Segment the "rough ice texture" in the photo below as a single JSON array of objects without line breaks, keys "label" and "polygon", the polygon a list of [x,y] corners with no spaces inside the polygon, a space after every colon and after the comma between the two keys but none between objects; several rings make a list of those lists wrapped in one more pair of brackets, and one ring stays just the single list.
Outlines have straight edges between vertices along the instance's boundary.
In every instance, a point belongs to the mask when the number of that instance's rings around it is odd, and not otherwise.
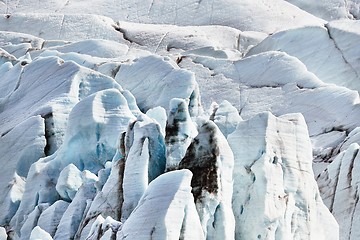
[{"label": "rough ice texture", "polygon": [[121,215],[121,207],[123,202],[123,198],[122,181],[124,169],[124,164],[123,160],[116,159],[117,161],[113,163],[110,174],[104,185],[100,191],[94,194],[93,201],[89,202],[89,206],[85,206],[84,211],[82,217],[78,220],[81,221],[78,229],[76,233],[76,237],[81,239],[85,239],[90,234],[92,226],[96,220],[98,216],[110,216],[115,219],[120,219]]},{"label": "rough ice texture", "polygon": [[238,124],[242,119],[239,114],[237,109],[233,106],[232,106],[230,102],[224,100],[220,105],[216,106],[213,113],[211,118],[214,122],[219,128],[223,135],[226,137],[233,132],[234,132]]},{"label": "rough ice texture", "polygon": [[342,144],[338,146],[339,151],[342,151],[347,149],[351,144],[356,143],[360,145],[360,127],[357,127],[349,133],[342,143]]},{"label": "rough ice texture", "polygon": [[[105,38],[103,39],[119,40],[119,33],[114,29],[115,23],[112,19],[102,16],[95,15],[67,14],[50,14],[47,12],[44,14],[32,13],[20,13],[12,14],[11,18],[0,18],[0,30],[5,31],[21,32],[50,40],[67,40],[92,39]],[[73,31],[76,29],[82,29],[79,31]],[[24,12],[29,12],[28,10]]]},{"label": "rough ice texture", "polygon": [[[137,103],[140,108],[145,111],[156,106],[161,106],[168,110],[170,100],[173,98],[181,98],[189,100],[188,104],[190,113],[193,116],[198,115],[201,110],[199,89],[193,73],[179,68],[170,58],[166,57],[164,58],[153,55],[154,56],[148,56],[138,59],[134,62],[128,65],[122,64],[116,76],[116,81],[124,88],[132,92],[137,100]],[[162,89],[159,91],[156,89]]]},{"label": "rough ice texture", "polygon": [[189,169],[193,174],[191,185],[197,210],[200,217],[201,224],[205,235],[208,239],[234,239],[235,221],[231,206],[232,199],[233,181],[232,175],[234,164],[234,158],[231,150],[225,138],[217,127],[211,120],[200,126],[199,133],[190,145],[184,157],[179,164],[179,169]]},{"label": "rough ice texture", "polygon": [[311,145],[304,119],[300,114],[286,115],[278,118],[269,113],[263,113],[249,120],[240,122],[235,132],[227,137],[235,156],[234,177],[233,209],[236,221],[236,228],[235,233],[237,239],[338,239],[338,227],[336,222],[321,200],[318,188],[313,176],[311,159],[312,161]]},{"label": "rough ice texture", "polygon": [[87,237],[85,238],[88,240],[94,239],[109,240],[116,238],[116,234],[119,229],[122,225],[122,223],[117,221],[113,219],[109,216],[105,219],[100,215],[99,215],[91,227],[91,229]]},{"label": "rough ice texture", "polygon": [[[12,14],[0,16],[0,149],[1,175],[0,192],[6,192],[0,198],[1,224],[11,239],[29,239],[40,220],[56,239],[114,238],[120,235],[121,221],[132,234],[150,217],[163,221],[176,218],[176,226],[170,222],[161,222],[160,226],[171,225],[173,239],[223,238],[233,226],[227,219],[232,215],[251,226],[246,228],[251,238],[280,235],[287,239],[307,231],[304,223],[310,219],[308,232],[316,227],[320,239],[331,234],[336,239],[336,226],[316,194],[316,188],[311,180],[311,158],[315,159],[314,169],[326,204],[334,202],[332,212],[339,221],[341,238],[357,239],[357,188],[356,171],[351,171],[352,181],[344,181],[351,169],[351,153],[355,153],[359,139],[359,97],[357,92],[327,83],[331,82],[357,89],[359,77],[358,50],[359,31],[358,22],[344,19],[328,23],[305,12],[309,12],[325,19],[358,18],[359,14],[359,0],[331,0],[307,1],[287,0],[300,8],[281,0],[209,1],[187,0],[181,2],[124,0],[120,5],[107,0],[80,1],[49,1],[21,0],[0,2],[0,13],[9,10]],[[163,166],[155,159],[164,159],[164,135],[170,162],[172,148],[178,143],[177,163],[183,158],[197,132],[195,126],[201,127],[209,119],[215,122],[225,136],[233,136],[237,124],[243,127],[248,120],[265,110],[277,116],[298,111],[303,114],[311,136],[312,150],[304,131],[285,135],[289,129],[301,129],[285,119],[277,119],[279,135],[269,133],[271,127],[263,128],[262,140],[252,144],[256,139],[248,127],[249,136],[246,151],[239,143],[228,140],[244,156],[254,154],[256,162],[252,167],[237,166],[245,177],[241,185],[235,185],[235,192],[240,188],[251,193],[240,215],[240,206],[231,208],[226,203],[230,193],[217,180],[211,184],[220,186],[216,194],[209,194],[205,189],[193,200],[188,176],[185,192],[179,191],[167,182],[182,182],[174,174],[163,182]],[[211,221],[205,235],[200,223],[207,224],[198,197],[202,195],[204,205],[211,205]],[[143,194],[170,197],[178,210],[154,202]],[[54,215],[56,205],[66,200],[69,204],[61,218]],[[154,220],[144,223],[144,238],[150,238]],[[195,155],[199,156],[213,145],[203,137],[201,148]],[[159,178],[166,190],[154,192],[151,186]],[[298,179],[300,184],[296,194],[287,194]],[[347,189],[337,188],[326,178],[331,171],[332,180]],[[159,123],[160,127],[142,115],[140,108]],[[265,162],[275,155],[283,165]],[[187,196],[181,205],[175,204],[180,193]],[[102,14],[108,16],[80,15],[80,8],[82,12]],[[246,171],[248,168],[256,175],[255,183]],[[67,172],[70,163],[80,169]],[[309,203],[310,214],[306,215],[304,203]],[[185,121],[178,125],[172,123],[184,117]],[[293,142],[304,143],[295,150]],[[76,171],[77,180],[68,181]],[[295,170],[301,167],[305,169],[300,175]],[[210,136],[205,129],[199,136]],[[98,92],[92,100],[84,98]],[[210,113],[203,112],[201,106],[210,109]],[[115,78],[124,84],[124,92]],[[292,165],[294,159],[302,161],[297,165]],[[162,210],[152,212],[153,205]],[[128,121],[136,122],[128,129]],[[261,159],[257,151],[265,151]],[[276,231],[272,228],[293,230]],[[187,106],[179,109],[179,103]],[[193,179],[202,179],[200,174]],[[217,166],[220,173],[223,166]]]},{"label": "rough ice texture", "polygon": [[166,161],[166,169],[175,169],[181,160],[185,155],[186,151],[192,140],[197,134],[197,130],[195,125],[191,118],[189,113],[187,101],[183,99],[174,98],[170,102],[170,109],[165,131],[166,151],[167,158]]},{"label": "rough ice texture", "polygon": [[0,239],[2,240],[6,240],[7,239],[7,235],[6,230],[4,227],[0,227]]},{"label": "rough ice texture", "polygon": [[96,196],[96,190],[93,183],[85,183],[79,189],[64,213],[57,227],[56,234],[55,232],[54,238],[59,240],[64,239],[71,239],[75,238],[76,234],[81,227],[80,224],[86,213],[87,201],[91,201]]},{"label": "rough ice texture", "polygon": [[[186,0],[180,3],[169,1],[165,2],[149,1],[137,1],[131,0],[123,1],[122,4],[115,4],[110,0],[103,1],[97,0],[93,0],[91,9],[85,5],[74,2],[69,2],[66,4],[60,2],[43,5],[34,0],[27,1],[23,0],[12,7],[10,4],[10,9],[16,12],[55,12],[75,14],[85,13],[106,15],[115,19],[134,22],[151,23],[164,23],[176,25],[223,25],[233,27],[242,30],[248,30],[259,31],[269,33],[298,26],[322,24],[324,21],[284,1],[278,0],[272,0],[270,5],[262,0],[245,0],[240,5],[237,1],[231,0],[222,1],[216,0],[211,2],[194,0]],[[70,21],[74,21],[79,25],[84,24],[87,28],[89,19],[97,21],[105,19],[100,17],[93,19],[82,14],[83,21],[77,22],[82,18],[71,15],[69,17],[65,15],[64,29]],[[58,21],[54,21],[56,27],[53,31],[52,36],[58,36],[60,31],[61,21],[54,17]],[[97,32],[98,28],[91,29],[90,33]],[[52,22],[50,17],[46,22]],[[4,24],[0,21],[0,26]]]},{"label": "rough ice texture", "polygon": [[161,133],[159,125],[145,115],[139,117],[135,122],[130,124],[124,140],[125,152],[125,165],[124,174],[122,182],[123,196],[124,201],[121,210],[121,221],[125,221],[130,215],[133,210],[137,205],[141,197],[144,193],[149,183],[155,179],[155,178],[164,173],[166,164],[165,143],[164,138]]},{"label": "rough ice texture", "polygon": [[342,151],[328,167],[317,178],[321,195],[325,203],[340,224],[340,239],[347,239],[354,240],[360,237],[359,225],[360,223],[358,218],[359,210],[358,201],[359,203],[359,167],[360,155],[359,151],[360,147],[357,143],[352,143],[346,150]]},{"label": "rough ice texture", "polygon": [[2,162],[2,166],[0,169],[1,178],[0,185],[0,192],[2,192],[0,199],[0,210],[2,214],[0,216],[0,224],[4,225],[8,224],[18,208],[25,188],[25,179],[32,163],[36,162],[39,158],[45,155],[44,151],[46,144],[44,129],[45,128],[43,119],[39,116],[35,116],[30,118],[22,123],[18,125],[0,139],[0,150],[2,153],[0,156],[0,161]]},{"label": "rough ice texture", "polygon": [[[355,71],[358,78],[360,74],[360,68],[358,65],[358,57],[360,53],[360,50],[356,47],[355,42],[360,41],[360,26],[359,21],[340,20],[338,21],[329,22],[326,26],[328,29],[330,38],[333,40],[335,45],[341,52],[345,62]],[[357,86],[359,86],[360,84],[358,81]]]},{"label": "rough ice texture", "polygon": [[49,233],[44,230],[41,227],[37,226],[32,230],[29,240],[40,240],[38,239],[47,240],[53,240],[53,239]]},{"label": "rough ice texture", "polygon": [[192,175],[189,170],[179,170],[166,173],[160,176],[148,185],[149,186],[131,215],[123,225],[121,229],[117,234],[116,239],[155,239],[159,240],[164,239],[205,239],[201,226],[199,217],[196,210],[190,184]]},{"label": "rough ice texture", "polygon": [[60,171],[71,163],[78,167],[81,170],[86,169],[95,172],[102,168],[107,161],[111,160],[116,150],[116,144],[119,134],[125,130],[129,121],[133,117],[125,98],[117,89],[98,92],[86,98],[74,107],[69,117],[69,124],[66,133],[64,143],[54,154],[39,161],[33,164],[29,172],[28,179],[25,189],[25,197],[19,207],[17,214],[13,219],[14,225],[20,228],[27,214],[29,214],[38,203],[53,203],[60,198],[55,188]]},{"label": "rough ice texture", "polygon": [[77,191],[83,183],[80,170],[74,165],[73,164],[69,164],[68,166],[63,169],[60,173],[56,186],[56,189],[62,199],[64,199],[68,201],[71,201],[74,197]]},{"label": "rough ice texture", "polygon": [[57,227],[64,213],[69,205],[69,203],[62,200],[58,200],[60,201],[57,201],[48,208],[43,212],[41,214],[38,220],[37,225],[47,232],[53,237],[57,229]]},{"label": "rough ice texture", "polygon": [[[249,51],[248,56],[268,51],[282,51],[296,57],[305,64],[308,70],[316,75],[318,78],[327,83],[332,83],[359,91],[360,90],[359,75],[360,70],[358,65],[354,61],[354,57],[349,56],[357,56],[356,53],[347,51],[347,54],[343,52],[343,48],[349,47],[347,41],[343,41],[341,49],[338,45],[339,40],[337,35],[351,34],[351,32],[336,31],[336,29],[332,30],[325,27],[315,26],[311,26],[279,32],[268,37]],[[357,41],[354,39],[359,38],[359,30],[357,29],[352,32],[353,36],[351,41]],[[327,65],[322,63],[326,61]],[[354,25],[358,28],[358,25]]]},{"label": "rough ice texture", "polygon": [[[113,88],[122,89],[114,80],[110,78],[74,63],[70,61],[65,61],[56,57],[49,57],[35,60],[30,63],[23,66],[20,62],[8,71],[1,84],[7,86],[15,84],[13,87],[9,88],[2,97],[2,113],[0,117],[2,124],[0,128],[0,132],[3,136],[18,124],[30,117],[40,115],[45,119],[45,131],[48,141],[46,150],[47,154],[51,154],[62,144],[67,123],[69,113],[74,105],[87,96],[95,92],[106,89]],[[14,114],[18,117],[13,118]],[[23,112],[21,109],[27,109]]]},{"label": "rough ice texture", "polygon": [[[22,238],[27,239],[29,238],[33,229],[37,226],[37,222],[40,216],[49,206],[49,204],[47,203],[41,203],[43,204],[38,204],[31,213],[27,216],[26,220],[23,225],[22,225],[20,230],[20,234]],[[16,232],[15,235],[16,237]]]}]

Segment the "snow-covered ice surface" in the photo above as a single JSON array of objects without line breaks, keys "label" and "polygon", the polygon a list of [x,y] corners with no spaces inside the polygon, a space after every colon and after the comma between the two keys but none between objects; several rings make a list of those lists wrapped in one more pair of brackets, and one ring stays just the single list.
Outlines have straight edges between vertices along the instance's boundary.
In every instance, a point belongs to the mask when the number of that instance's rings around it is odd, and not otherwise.
[{"label": "snow-covered ice surface", "polygon": [[360,239],[359,201],[360,89],[360,0],[243,0],[186,0],[182,1],[132,0],[115,1],[111,0],[55,0],[49,1],[19,0],[0,2],[0,72],[0,239],[180,239],[261,239],[274,240],[303,239]]},{"label": "snow-covered ice surface", "polygon": [[[242,30],[249,30],[260,31],[270,33],[281,29],[310,24],[322,24],[324,21],[304,11],[293,5],[281,0],[273,0],[269,2],[262,0],[244,0],[241,5],[235,0],[218,0],[210,1],[186,0],[179,3],[175,1],[130,0],[126,0],[116,4],[111,0],[91,0],[91,7],[86,7],[86,1],[69,1],[59,0],[55,2],[42,3],[35,0],[21,0],[17,2],[9,1],[10,11],[19,12],[30,12],[53,13],[65,13],[76,14],[81,13],[105,15],[114,19],[134,22],[149,23],[157,23],[179,25],[223,25],[233,27]],[[267,18],[267,22],[262,20]]]},{"label": "snow-covered ice surface", "polygon": [[227,137],[235,157],[234,178],[233,210],[236,221],[236,239],[338,239],[338,229],[336,221],[322,202],[312,170],[311,154],[311,145],[304,119],[301,114],[290,114],[281,116],[277,118],[270,113],[262,113],[246,121],[240,122],[236,130]]}]

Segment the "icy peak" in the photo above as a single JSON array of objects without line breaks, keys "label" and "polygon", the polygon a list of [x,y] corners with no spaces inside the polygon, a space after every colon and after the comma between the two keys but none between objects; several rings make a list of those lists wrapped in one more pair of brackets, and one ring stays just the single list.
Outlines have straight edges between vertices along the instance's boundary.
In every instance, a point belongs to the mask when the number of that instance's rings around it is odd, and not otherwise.
[{"label": "icy peak", "polygon": [[185,168],[190,170],[193,174],[193,178],[191,184],[196,206],[198,212],[205,236],[209,239],[234,239],[234,234],[235,222],[231,207],[232,197],[232,176],[234,160],[232,152],[225,138],[213,121],[207,121],[199,128],[199,133],[194,139],[190,145],[184,157],[179,164],[179,168]]},{"label": "icy peak", "polygon": [[312,171],[311,160],[312,160],[311,145],[304,119],[300,114],[293,114],[276,117],[270,113],[262,113],[249,120],[240,122],[235,132],[227,137],[235,157],[233,207],[236,223],[236,238],[257,239],[338,239],[338,228],[335,220],[322,202],[319,193]]}]

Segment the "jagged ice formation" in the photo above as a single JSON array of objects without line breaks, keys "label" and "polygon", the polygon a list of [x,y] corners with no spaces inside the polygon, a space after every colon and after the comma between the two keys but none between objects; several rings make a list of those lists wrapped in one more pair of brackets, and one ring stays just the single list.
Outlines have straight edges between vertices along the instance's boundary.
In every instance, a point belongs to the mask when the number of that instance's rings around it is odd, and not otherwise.
[{"label": "jagged ice formation", "polygon": [[360,4],[358,0],[322,0],[318,1],[276,0],[152,1],[125,0],[53,1],[18,0],[0,2],[0,59],[0,239],[227,239],[277,239],[345,239],[356,240],[360,237],[358,208],[359,192],[360,98],[359,29]]}]

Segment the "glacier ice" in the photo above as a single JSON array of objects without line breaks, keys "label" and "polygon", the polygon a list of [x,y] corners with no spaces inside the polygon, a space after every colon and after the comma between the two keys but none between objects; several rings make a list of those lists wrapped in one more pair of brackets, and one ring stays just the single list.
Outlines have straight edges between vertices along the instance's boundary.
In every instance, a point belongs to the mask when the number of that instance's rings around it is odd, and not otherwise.
[{"label": "glacier ice", "polygon": [[233,183],[232,176],[234,164],[234,157],[230,148],[225,138],[213,121],[209,121],[200,126],[199,133],[193,140],[187,150],[186,154],[179,164],[179,169],[188,169],[194,174],[191,183],[192,191],[203,230],[205,236],[209,239],[234,239],[235,220],[232,210],[232,195]]},{"label": "glacier ice", "polygon": [[285,0],[312,14],[326,20],[330,21],[334,19],[343,19],[349,17],[350,17],[350,11],[349,13],[351,1],[347,2],[339,0],[325,0],[327,1],[322,0],[318,1],[304,0],[298,1],[300,0]]},{"label": "glacier ice", "polygon": [[62,170],[59,175],[58,180],[55,187],[57,191],[61,198],[67,201],[71,201],[74,199],[75,195],[80,187],[84,184],[90,183],[94,183],[98,181],[98,177],[94,174],[91,172],[87,170],[85,170],[81,172],[75,165],[71,163]]},{"label": "glacier ice", "polygon": [[7,236],[6,229],[4,227],[0,227],[0,240],[7,240]]},{"label": "glacier ice", "polygon": [[38,226],[36,226],[31,232],[31,234],[29,240],[53,240],[53,239],[49,233],[48,233],[40,227]]},{"label": "glacier ice", "polygon": [[167,158],[166,159],[166,170],[175,169],[183,157],[185,156],[186,150],[191,143],[192,139],[196,136],[198,132],[195,124],[191,119],[188,106],[188,101],[183,99],[175,98],[171,99],[169,108],[170,108],[168,119],[166,125],[165,133],[166,151]]},{"label": "glacier ice", "polygon": [[116,239],[124,239],[126,238],[133,239],[205,239],[201,226],[199,218],[197,214],[193,197],[191,193],[191,188],[190,184],[192,175],[189,170],[178,170],[163,174],[150,183],[146,191],[140,200],[139,203],[117,234]]},{"label": "glacier ice", "polygon": [[212,119],[216,125],[217,125],[224,136],[226,137],[233,132],[234,132],[238,124],[242,119],[239,114],[237,110],[234,106],[232,106],[230,102],[229,102],[225,100],[222,102],[217,106],[216,106],[212,115]]},{"label": "glacier ice", "polygon": [[125,150],[125,164],[122,182],[123,196],[123,204],[121,208],[121,220],[124,221],[128,218],[133,210],[137,205],[141,197],[144,193],[149,183],[150,182],[160,175],[165,172],[166,161],[165,150],[165,142],[159,126],[157,123],[145,116],[143,116],[138,118],[136,122],[132,123],[129,127],[124,140]]},{"label": "glacier ice", "polygon": [[146,115],[155,120],[160,126],[161,133],[162,133],[165,138],[165,131],[167,119],[167,115],[166,110],[162,107],[159,106],[154,108],[149,109],[146,113]]},{"label": "glacier ice", "polygon": [[74,198],[75,194],[82,184],[82,179],[80,170],[74,165],[70,164],[64,168],[60,173],[55,187],[61,198],[70,201]]},{"label": "glacier ice", "polygon": [[74,239],[78,231],[81,227],[82,220],[85,216],[87,207],[94,198],[96,194],[96,189],[94,183],[88,182],[83,184],[78,190],[74,198],[66,209],[57,227],[57,229],[54,235],[54,239]]},{"label": "glacier ice", "polygon": [[40,227],[47,232],[52,236],[55,234],[58,225],[61,219],[69,204],[69,203],[63,200],[58,200],[53,204],[43,211],[39,217],[36,225]]},{"label": "glacier ice", "polygon": [[[17,65],[22,67],[15,67],[9,70],[13,73],[9,77],[5,83],[10,84],[16,83],[9,93],[1,100],[2,109],[2,113],[0,117],[1,124],[0,133],[3,134],[14,128],[14,126],[32,116],[40,115],[45,118],[46,132],[49,142],[47,148],[52,149],[53,152],[62,144],[67,122],[68,115],[72,107],[83,98],[97,91],[112,88],[121,89],[116,82],[112,79],[103,75],[80,66],[70,61],[65,61],[56,57],[51,57],[37,59],[28,64],[21,66],[20,61]],[[20,111],[23,106],[28,111]],[[50,92],[42,91],[42,89],[49,89]],[[12,118],[13,114],[17,116],[15,119]],[[53,81],[57,82],[54,85]]]},{"label": "glacier ice", "polygon": [[353,143],[346,149],[339,154],[338,155],[317,178],[321,195],[325,203],[340,224],[340,239],[357,239],[360,235],[360,231],[358,230],[359,223],[357,216],[359,210],[358,203],[359,199],[358,188],[359,187],[358,172],[360,156],[359,151],[360,147],[357,143]]},{"label": "glacier ice", "polygon": [[99,39],[120,40],[119,34],[114,27],[116,24],[112,19],[98,15],[85,15],[78,14],[49,14],[49,11],[43,14],[26,12],[24,13],[17,13],[11,14],[11,18],[0,17],[0,30],[3,31],[18,32],[52,40],[75,40],[92,38],[93,39]]},{"label": "glacier ice", "polygon": [[346,150],[351,144],[356,143],[360,145],[360,127],[357,127],[349,133],[341,144],[341,145],[338,146],[337,150],[340,151]]},{"label": "glacier ice", "polygon": [[55,50],[62,53],[75,53],[89,55],[93,57],[106,58],[115,58],[124,55],[129,51],[129,47],[125,44],[103,39],[88,39],[80,41],[74,42],[59,46],[53,47],[52,46],[51,50]]},{"label": "glacier ice", "polygon": [[[160,57],[152,55],[133,60],[135,61],[130,64],[122,64],[114,79],[124,88],[132,92],[136,99],[138,105],[142,110],[146,111],[151,108],[158,106],[168,109],[169,105],[169,101],[173,98],[178,98],[189,99],[188,105],[190,114],[194,116],[198,115],[201,111],[199,89],[193,73],[179,68],[169,57]],[[155,89],[162,89],[159,93]]]},{"label": "glacier ice", "polygon": [[37,222],[42,212],[44,212],[50,205],[47,203],[41,203],[43,204],[38,204],[30,214],[29,213],[24,223],[21,227],[20,231],[18,232],[12,233],[16,236],[14,237],[17,238],[19,237],[15,237],[20,233],[21,238],[27,239],[29,238],[33,229],[37,226]]},{"label": "glacier ice", "polygon": [[[88,202],[84,205],[83,198],[79,197],[77,204],[81,204],[82,210],[82,216],[78,216],[78,229],[76,232],[76,238],[84,239],[90,234],[92,226],[96,220],[98,216],[106,217],[110,216],[114,219],[121,219],[121,209],[123,201],[124,202],[122,185],[124,170],[125,165],[123,159],[115,159],[114,163],[112,164],[110,173],[105,182],[102,188],[97,191],[93,189],[94,187],[90,185],[87,188],[90,194],[91,198],[87,198]],[[59,232],[59,236],[61,236],[61,232]],[[75,198],[78,196],[76,194]]]},{"label": "glacier ice", "polygon": [[[193,0],[160,2],[124,0],[121,5],[108,0],[91,0],[85,8],[81,1],[0,1],[0,11],[11,13],[0,16],[0,173],[0,238],[23,239],[118,239],[129,238],[140,239],[306,239],[359,239],[357,208],[357,165],[359,138],[359,93],[348,88],[358,89],[358,26],[359,0],[322,0],[318,2],[290,0],[201,1]],[[209,186],[217,186],[217,191],[211,191]],[[327,207],[338,222],[338,226]]]},{"label": "glacier ice", "polygon": [[[34,0],[23,1],[12,8],[15,10],[14,17],[22,12],[35,12],[32,17],[45,23],[46,30],[53,25],[51,31],[42,34],[49,38],[59,38],[64,37],[73,38],[82,36],[86,33],[94,38],[103,36],[110,33],[112,38],[113,36],[109,30],[112,23],[109,18],[96,15],[80,15],[79,13],[101,14],[115,19],[133,22],[180,25],[222,25],[233,27],[242,30],[249,30],[269,33],[298,26],[311,25],[319,25],[326,21],[312,15],[285,1],[277,0],[272,0],[270,4],[266,4],[261,0],[247,0],[240,4],[236,1],[232,0],[208,2],[204,2],[196,0],[187,0],[176,6],[173,1],[167,2],[157,2],[147,1],[140,4],[136,1],[130,0],[124,1],[118,5],[109,0],[103,1],[93,0],[91,8],[71,2],[67,4],[60,3],[56,4],[52,3],[42,4]],[[0,26],[4,24],[6,26],[10,20],[13,25],[19,25],[26,29],[30,33],[36,36],[35,31],[30,32],[34,27],[30,28],[19,24],[13,24],[16,20],[21,23],[18,19],[14,20],[11,18],[7,21],[0,21]],[[79,25],[85,29],[70,35],[68,28],[75,28]],[[50,12],[58,12],[61,14],[43,15]],[[91,29],[89,26],[91,22],[96,22],[95,26]],[[38,28],[36,33],[40,34],[42,28]],[[27,24],[37,22],[34,19]],[[101,27],[107,31],[100,32]],[[21,32],[17,28],[12,31]],[[3,27],[2,30],[12,30]],[[64,24],[60,24],[63,17]],[[61,25],[64,25],[63,30],[61,30]]]},{"label": "glacier ice", "polygon": [[240,122],[235,132],[227,137],[235,156],[234,177],[233,209],[236,221],[236,228],[235,233],[237,239],[305,239],[338,239],[338,226],[334,218],[323,204],[313,175],[311,163],[312,156],[311,145],[304,119],[300,114],[285,115],[277,118],[270,113],[262,113],[248,120]]},{"label": "glacier ice", "polygon": [[[282,51],[294,56],[304,63],[309,71],[313,73],[324,82],[330,83],[334,83],[338,85],[343,86],[359,91],[360,87],[358,81],[358,71],[357,66],[345,58],[342,50],[334,40],[337,35],[335,29],[333,32],[325,27],[315,26],[308,27],[310,26],[279,32],[268,37],[249,51],[248,56],[268,51]],[[328,64],[322,64],[325,60]]]},{"label": "glacier ice", "polygon": [[39,158],[44,157],[44,151],[46,144],[44,129],[44,120],[39,116],[34,116],[21,123],[15,127],[0,139],[0,150],[3,154],[0,157],[0,161],[3,163],[0,172],[2,179],[0,183],[0,190],[2,194],[0,198],[0,209],[2,213],[0,216],[0,224],[4,225],[8,224],[18,208],[25,188],[25,180],[32,163],[36,162]]},{"label": "glacier ice", "polygon": [[116,234],[119,229],[122,225],[121,223],[113,219],[109,216],[105,219],[100,215],[96,218],[96,219],[92,226],[88,236],[85,238],[89,240],[93,239],[97,239],[106,240],[106,239],[110,240],[114,238],[116,238]]},{"label": "glacier ice", "polygon": [[111,160],[116,150],[117,139],[121,132],[125,131],[128,123],[133,116],[127,104],[125,97],[116,89],[100,91],[86,98],[74,107],[69,117],[69,123],[67,128],[63,145],[52,155],[42,159],[31,166],[25,187],[25,196],[24,200],[20,205],[17,214],[12,221],[16,223],[15,225],[20,227],[26,217],[34,208],[37,204],[45,202],[52,204],[60,198],[55,188],[59,174],[68,164],[72,163],[81,170],[86,169],[95,173],[102,168],[107,161]]}]

